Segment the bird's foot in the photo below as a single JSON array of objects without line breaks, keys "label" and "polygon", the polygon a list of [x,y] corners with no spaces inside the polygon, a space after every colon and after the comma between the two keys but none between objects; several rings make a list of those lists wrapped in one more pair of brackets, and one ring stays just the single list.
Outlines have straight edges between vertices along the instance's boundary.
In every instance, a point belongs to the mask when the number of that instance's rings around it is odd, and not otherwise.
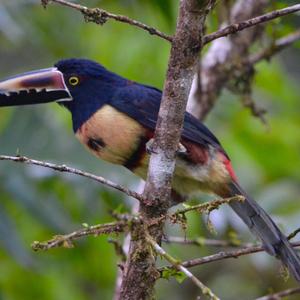
[{"label": "bird's foot", "polygon": [[150,155],[153,153],[157,154],[157,153],[154,149],[154,140],[152,137],[146,144],[146,152]]},{"label": "bird's foot", "polygon": [[186,147],[184,145],[180,143],[179,142],[178,148],[176,152],[178,154],[185,154],[187,151]]}]

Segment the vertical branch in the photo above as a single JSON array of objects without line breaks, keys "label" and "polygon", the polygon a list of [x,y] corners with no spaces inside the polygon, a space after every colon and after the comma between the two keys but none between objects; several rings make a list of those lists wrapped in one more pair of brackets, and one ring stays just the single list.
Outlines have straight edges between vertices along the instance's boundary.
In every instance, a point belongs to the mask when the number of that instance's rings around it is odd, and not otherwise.
[{"label": "vertical branch", "polygon": [[163,95],[156,128],[154,141],[151,146],[151,155],[148,172],[148,176],[143,196],[148,200],[141,204],[139,212],[143,217],[145,227],[133,228],[129,255],[125,267],[121,289],[120,299],[152,299],[154,291],[154,285],[159,276],[155,266],[155,255],[145,238],[145,230],[159,244],[163,233],[164,221],[157,221],[158,217],[165,214],[170,206],[169,198],[171,190],[171,184],[175,163],[175,157],[179,142],[188,97],[199,53],[202,47],[201,43],[203,34],[205,17],[214,3],[214,0],[180,0],[179,13],[175,35],[173,39]]}]

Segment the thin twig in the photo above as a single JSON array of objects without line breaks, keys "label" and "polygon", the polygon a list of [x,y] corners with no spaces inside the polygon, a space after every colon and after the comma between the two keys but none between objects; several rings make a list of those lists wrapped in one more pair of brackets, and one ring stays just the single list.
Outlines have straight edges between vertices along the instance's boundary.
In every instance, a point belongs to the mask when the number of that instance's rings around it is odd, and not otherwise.
[{"label": "thin twig", "polygon": [[36,241],[32,243],[32,248],[34,251],[43,250],[48,250],[54,248],[60,247],[71,248],[73,247],[73,241],[83,237],[94,235],[92,236],[98,236],[101,234],[107,234],[124,232],[127,228],[129,226],[128,222],[124,221],[115,222],[90,226],[86,227],[65,235],[57,235],[53,237],[53,239],[43,242]]},{"label": "thin twig", "polygon": [[252,55],[247,61],[246,63],[251,63],[249,64],[253,65],[257,63],[262,60],[269,60],[269,59],[280,51],[284,49],[300,39],[300,30],[298,30],[294,32],[277,40],[269,47],[257,53]]},{"label": "thin twig", "polygon": [[173,267],[182,272],[201,290],[203,294],[208,296],[210,299],[215,300],[219,300],[219,298],[206,286],[197,278],[176,259],[169,254],[162,248],[149,236],[147,236],[147,240],[152,246],[158,254],[165,258],[168,262],[172,264]]},{"label": "thin twig", "polygon": [[67,165],[59,165],[47,162],[37,160],[25,157],[26,156],[12,156],[0,155],[0,160],[7,160],[11,161],[24,163],[26,164],[35,165],[43,167],[52,169],[56,171],[73,174],[88,178],[103,184],[120,191],[140,201],[144,201],[142,195],[137,193],[122,186],[104,178],[81,170],[66,166]]},{"label": "thin twig", "polygon": [[300,293],[300,288],[290,288],[292,289],[287,289],[279,292],[267,295],[256,299],[257,300],[278,300],[291,295],[298,294]]},{"label": "thin twig", "polygon": [[241,101],[244,107],[248,108],[251,112],[253,116],[258,118],[266,127],[268,127],[268,123],[266,118],[265,116],[267,112],[267,111],[265,108],[259,107],[252,97],[251,93],[247,93],[243,95],[242,94]]},{"label": "thin twig", "polygon": [[[190,260],[183,262],[182,263],[183,266],[188,268],[196,266],[213,262],[225,259],[232,258],[237,258],[240,256],[246,255],[254,253],[261,252],[265,250],[262,246],[250,246],[252,247],[247,247],[232,251],[222,251],[218,253],[204,257]],[[292,243],[290,244],[294,247],[299,247],[300,245],[300,241]]]},{"label": "thin twig", "polygon": [[208,239],[201,237],[194,239],[187,239],[183,237],[173,236],[170,236],[163,238],[163,242],[168,243],[172,243],[186,245],[193,245],[203,247],[203,246],[220,247],[251,247],[255,245],[252,243],[248,243],[242,244],[239,240],[235,239],[231,240],[222,240]]},{"label": "thin twig", "polygon": [[123,15],[117,15],[109,12],[100,8],[91,8],[63,0],[41,0],[43,6],[46,7],[50,2],[55,3],[72,8],[82,13],[86,21],[93,22],[102,25],[108,21],[108,19],[113,19],[119,22],[126,23],[131,25],[142,29],[148,32],[149,34],[158,36],[161,38],[170,42],[172,42],[172,37],[160,31],[155,28]]},{"label": "thin twig", "polygon": [[293,239],[295,237],[296,237],[297,234],[300,233],[300,228],[297,228],[297,229],[293,231],[293,232],[288,235],[288,240]]},{"label": "thin twig", "polygon": [[189,206],[182,209],[176,211],[173,215],[181,215],[191,211],[196,211],[200,213],[208,212],[206,213],[208,213],[216,209],[221,205],[223,204],[227,204],[233,201],[240,201],[240,202],[244,201],[244,197],[239,195],[231,197],[222,199],[217,199],[213,201],[209,201],[204,203],[192,206]]},{"label": "thin twig", "polygon": [[238,32],[247,28],[252,27],[258,24],[264,23],[272,20],[276,18],[284,16],[295,12],[300,11],[300,4],[298,4],[270,12],[257,17],[252,18],[241,22],[239,23],[229,25],[217,31],[207,35],[203,37],[203,45],[204,45],[216,39]]},{"label": "thin twig", "polygon": [[[249,244],[237,250],[229,251],[222,251],[218,253],[200,258],[195,259],[182,262],[183,267],[192,267],[221,260],[229,258],[237,258],[240,256],[246,255],[250,254],[264,251],[264,250],[263,246],[259,245]],[[300,229],[297,229],[287,236],[289,240],[295,237],[300,231]],[[300,245],[300,241],[291,243],[292,247],[299,247]],[[169,267],[164,267],[158,270],[160,271],[160,272],[166,268],[171,268]]]}]

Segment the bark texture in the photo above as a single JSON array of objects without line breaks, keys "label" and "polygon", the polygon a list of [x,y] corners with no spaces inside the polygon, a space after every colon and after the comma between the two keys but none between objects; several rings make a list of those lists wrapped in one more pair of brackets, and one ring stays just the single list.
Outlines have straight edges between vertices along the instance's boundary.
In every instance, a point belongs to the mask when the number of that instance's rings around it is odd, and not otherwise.
[{"label": "bark texture", "polygon": [[[262,26],[258,25],[241,32],[228,37],[224,37],[213,41],[206,55],[202,58],[198,72],[200,76],[196,76],[193,85],[190,95],[188,110],[198,118],[203,119],[207,115],[214,105],[218,97],[222,90],[236,74],[233,73],[236,68],[242,73],[244,73],[252,70],[247,70],[247,65],[243,65],[243,71],[239,68],[244,60],[249,54],[248,50],[252,44],[260,39],[262,30]],[[229,23],[238,23],[263,13],[269,1],[265,0],[238,0],[230,11]],[[229,25],[224,23],[224,26]]]}]

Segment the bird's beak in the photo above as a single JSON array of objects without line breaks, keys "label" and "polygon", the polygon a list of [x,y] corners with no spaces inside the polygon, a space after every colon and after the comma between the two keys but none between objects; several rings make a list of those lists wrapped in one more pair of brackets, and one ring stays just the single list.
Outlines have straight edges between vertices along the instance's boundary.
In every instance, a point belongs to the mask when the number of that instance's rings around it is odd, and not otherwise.
[{"label": "bird's beak", "polygon": [[11,77],[3,81],[0,81],[0,106],[13,106],[44,103],[58,101],[69,101],[73,99],[65,83],[63,74],[56,68],[51,68],[49,69],[45,69],[34,71]]}]

